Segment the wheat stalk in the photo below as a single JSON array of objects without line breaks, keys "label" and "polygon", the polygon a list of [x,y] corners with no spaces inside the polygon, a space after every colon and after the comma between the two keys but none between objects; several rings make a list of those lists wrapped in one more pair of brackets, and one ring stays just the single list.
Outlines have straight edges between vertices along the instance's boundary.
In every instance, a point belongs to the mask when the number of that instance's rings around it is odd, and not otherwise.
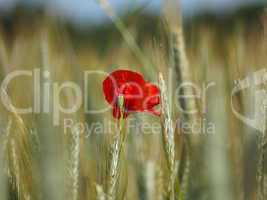
[{"label": "wheat stalk", "polygon": [[174,185],[175,187],[175,181],[177,173],[177,163],[175,160],[175,152],[174,131],[173,122],[172,120],[170,106],[167,97],[167,88],[165,82],[161,73],[160,72],[159,79],[159,85],[161,92],[161,101],[162,113],[161,117],[162,125],[162,137],[165,155],[168,167],[169,173],[169,180],[170,178],[168,185],[168,199],[172,199],[171,200],[175,198],[175,190]]},{"label": "wheat stalk", "polygon": [[12,121],[13,120],[9,119],[5,130],[0,132],[0,139],[1,137],[0,144],[1,148],[0,149],[0,186],[0,199],[7,199],[7,194],[6,190],[7,186],[7,174],[6,170],[7,166],[6,158],[8,142],[9,140],[11,131],[10,131],[12,123]]},{"label": "wheat stalk", "polygon": [[123,117],[124,109],[124,100],[123,96],[119,96],[118,99],[118,105],[120,109],[121,113],[120,114],[120,119],[118,119],[117,124],[116,134],[112,142],[109,153],[110,155],[110,162],[107,180],[108,180],[107,188],[107,192],[108,200],[115,200],[116,198],[116,191],[119,179],[120,173],[120,163],[122,158],[122,154],[124,150],[124,147],[126,136],[124,129],[124,121]]},{"label": "wheat stalk", "polygon": [[[265,126],[265,130],[262,131],[257,134],[258,152],[259,158],[258,156],[257,173],[257,200],[264,200],[267,194],[267,179],[265,175],[267,175],[264,173],[267,173],[265,169],[266,165],[266,157],[265,159],[266,153],[266,147],[267,139],[266,128]],[[264,47],[265,53],[267,49],[267,37],[266,33],[267,21],[267,10],[265,10],[263,17],[263,29],[264,27],[263,33]],[[266,109],[265,111],[265,118],[266,116]],[[266,120],[265,125],[266,126],[267,122]]]},{"label": "wheat stalk", "polygon": [[[178,190],[179,200],[183,200],[186,199],[187,195],[187,190],[189,182],[190,166],[190,159],[186,158],[185,162],[185,166],[183,172],[182,170],[182,175],[181,179],[179,183],[177,183],[179,187]],[[179,171],[180,173],[180,168]]]},{"label": "wheat stalk", "polygon": [[[168,0],[166,3],[165,19],[166,17],[169,34],[169,40],[170,44],[171,56],[173,67],[176,73],[177,86],[181,86],[187,83],[192,83],[192,76],[186,52],[182,22],[182,18],[181,11],[177,9],[180,7],[174,1]],[[193,98],[185,99],[182,97],[189,96],[193,96],[194,92],[192,87],[183,87],[180,94],[182,98],[179,98],[179,102],[181,110],[178,112],[182,123],[186,123],[189,128],[184,138],[182,138],[182,143],[184,150],[185,157],[180,161],[179,166],[179,174],[180,176],[178,180],[176,180],[176,189],[180,199],[185,199],[186,191],[188,183],[190,166],[189,147],[191,140],[195,138],[187,134],[194,134],[192,126],[197,120],[199,118],[198,114],[197,101]],[[184,134],[183,129],[180,133]],[[196,144],[196,140],[192,141]],[[192,110],[195,113],[191,113]]]},{"label": "wheat stalk", "polygon": [[107,193],[108,197],[109,200],[113,200],[116,199],[116,186],[118,183],[119,175],[119,171],[120,171],[119,167],[121,152],[121,147],[122,143],[120,133],[115,137],[115,138],[110,148],[110,152],[109,153],[111,158],[110,162],[110,166],[108,176],[108,189]]},{"label": "wheat stalk", "polygon": [[[168,0],[166,2],[166,10],[165,15],[169,31],[171,53],[173,61],[173,66],[176,72],[177,84],[180,86],[186,83],[192,83],[192,76],[190,68],[188,59],[186,53],[186,49],[184,40],[184,36],[182,24],[182,20],[181,11],[177,9],[179,6],[174,1]],[[197,101],[193,98],[189,98],[185,99],[181,97],[179,102],[182,109],[180,115],[183,119],[184,122],[191,124],[196,121],[198,117],[197,112],[193,114],[188,113],[192,111],[197,111]],[[180,94],[182,97],[187,96],[193,96],[194,92],[192,87],[183,87]],[[193,133],[192,128],[189,132]]]},{"label": "wheat stalk", "polygon": [[261,134],[261,132],[257,134],[258,138],[257,143],[258,141],[258,151],[259,155],[257,167],[257,200],[264,200],[265,198],[265,150],[264,146],[266,145],[265,142],[265,131],[263,132]]},{"label": "wheat stalk", "polygon": [[155,74],[152,73],[155,72],[148,67],[151,66],[151,62],[145,57],[144,53],[140,48],[136,42],[134,37],[129,31],[124,23],[116,13],[108,1],[109,0],[98,0],[99,3],[101,7],[106,13],[110,18],[118,30],[121,34],[126,43],[134,54],[135,54],[142,64],[147,75],[151,77],[150,78],[154,77]]},{"label": "wheat stalk", "polygon": [[71,180],[72,198],[70,199],[75,200],[79,199],[78,198],[79,184],[79,171],[80,153],[80,134],[79,130],[72,130],[71,133],[71,140],[72,144],[71,145],[71,149],[70,170]]},{"label": "wheat stalk", "polygon": [[[10,113],[6,130],[6,136],[3,142],[3,152],[4,156],[7,155],[8,163],[8,172],[10,176],[11,183],[16,187],[17,193],[20,198],[26,200],[34,197],[35,196],[32,189],[33,181],[33,171],[32,164],[33,166],[31,151],[31,144],[30,146],[28,131],[21,116],[16,113],[16,112],[11,105],[12,109]],[[1,94],[6,102],[11,102],[10,98],[5,90],[1,90]]]},{"label": "wheat stalk", "polygon": [[15,183],[16,185],[17,192],[19,196],[19,198],[23,198],[19,195],[21,195],[20,188],[20,184],[21,182],[20,177],[21,177],[20,173],[20,169],[17,156],[16,145],[14,139],[11,139],[11,161],[13,168],[13,170],[12,170],[14,174],[16,181]]}]

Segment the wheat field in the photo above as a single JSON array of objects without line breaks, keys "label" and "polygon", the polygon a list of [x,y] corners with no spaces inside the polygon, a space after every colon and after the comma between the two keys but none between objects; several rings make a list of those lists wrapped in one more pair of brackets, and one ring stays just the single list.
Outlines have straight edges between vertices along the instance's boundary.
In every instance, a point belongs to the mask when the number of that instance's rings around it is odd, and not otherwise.
[{"label": "wheat field", "polygon": [[[133,12],[123,18],[119,18],[106,0],[102,0],[98,2],[112,21],[108,25],[80,30],[45,12],[26,12],[20,8],[9,18],[0,17],[0,68],[1,88],[0,123],[0,200],[122,200],[265,200],[267,196],[267,145],[265,110],[264,104],[267,72],[267,13],[262,7],[249,11],[239,12],[227,17],[218,18],[209,16],[183,20],[180,10],[167,1],[160,16],[149,16]],[[89,111],[109,108],[102,91],[102,82],[107,74],[118,69],[128,69],[142,73],[145,79],[158,85],[161,92],[160,117],[144,113],[133,113],[122,123],[114,119],[110,109],[95,113]],[[82,96],[80,106],[73,112],[65,112],[77,102],[77,94]],[[66,83],[73,83],[80,88],[80,94],[68,88]],[[7,84],[7,77],[15,72],[22,73]],[[29,112],[21,113],[16,108],[32,108]]]}]

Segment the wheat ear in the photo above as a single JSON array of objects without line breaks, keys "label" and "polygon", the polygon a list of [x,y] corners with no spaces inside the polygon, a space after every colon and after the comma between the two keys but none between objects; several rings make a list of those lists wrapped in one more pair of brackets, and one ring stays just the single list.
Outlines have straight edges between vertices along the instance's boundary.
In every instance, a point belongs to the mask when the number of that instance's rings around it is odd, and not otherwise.
[{"label": "wheat ear", "polygon": [[121,113],[120,115],[120,119],[118,119],[117,124],[116,134],[114,138],[113,139],[112,144],[110,148],[109,155],[110,153],[110,162],[109,166],[108,177],[107,192],[108,200],[116,200],[116,189],[117,187],[120,174],[120,169],[121,155],[124,150],[125,137],[125,133],[123,130],[124,126],[123,111],[124,100],[122,96],[118,96],[118,104],[120,108]]},{"label": "wheat ear", "polygon": [[161,92],[161,99],[162,113],[161,117],[162,125],[162,137],[165,155],[167,161],[169,173],[169,180],[168,187],[167,191],[168,199],[174,199],[175,197],[175,190],[174,186],[177,173],[177,163],[175,160],[175,149],[174,134],[174,130],[173,123],[171,115],[170,105],[167,98],[167,88],[164,80],[162,74],[160,74],[159,77],[159,84]]}]

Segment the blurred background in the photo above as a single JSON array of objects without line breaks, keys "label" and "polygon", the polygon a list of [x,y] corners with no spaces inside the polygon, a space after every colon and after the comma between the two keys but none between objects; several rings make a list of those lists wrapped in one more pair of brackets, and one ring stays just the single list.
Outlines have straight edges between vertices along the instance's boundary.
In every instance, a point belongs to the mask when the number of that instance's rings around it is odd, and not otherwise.
[{"label": "blurred background", "polygon": [[[103,75],[90,76],[84,86],[84,71],[100,70],[108,73],[117,69],[130,69],[142,73],[147,81],[157,83],[160,72],[168,84],[170,82],[176,86],[189,80],[201,88],[214,81],[216,87],[207,91],[205,103],[198,99],[188,102],[175,99],[171,87],[167,92],[171,116],[175,129],[172,140],[174,155],[166,149],[163,131],[166,126],[164,120],[167,116],[157,117],[141,113],[135,114],[129,117],[137,124],[135,129],[129,131],[123,156],[117,169],[119,176],[115,186],[116,194],[111,198],[107,193],[109,188],[111,167],[109,163],[112,159],[115,151],[112,147],[114,131],[102,130],[103,134],[94,134],[94,131],[83,130],[78,133],[64,130],[64,119],[71,119],[75,122],[90,125],[114,120],[110,112],[98,114],[88,114],[81,108],[78,112],[70,114],[60,113],[60,126],[54,126],[52,109],[47,113],[20,114],[6,110],[4,106],[0,104],[0,200],[10,200],[21,199],[25,200],[98,199],[161,200],[165,199],[232,200],[263,200],[267,198],[267,165],[265,129],[256,129],[244,123],[234,115],[231,105],[231,99],[235,108],[240,113],[262,120],[265,115],[256,115],[259,105],[255,104],[255,91],[267,87],[262,84],[249,87],[231,96],[236,80],[241,80],[259,70],[267,68],[267,14],[265,0],[182,0],[173,2],[156,0],[0,0],[0,75],[1,83],[11,71],[39,69],[50,72],[50,77],[42,77],[41,84],[57,82],[72,81],[88,91],[82,93],[86,97],[82,103],[90,109],[100,109],[107,105],[102,92]],[[20,77],[13,81],[2,95],[9,98],[18,107],[34,106],[33,81],[27,77]],[[183,122],[193,123],[200,120],[199,134],[185,135],[182,130],[175,126],[177,119]],[[145,123],[160,123],[163,129],[157,134],[144,134],[139,126]],[[186,107],[195,105],[199,111],[196,116],[186,116],[174,106],[177,102]],[[66,92],[59,98],[63,106],[71,106],[74,100],[71,93]],[[53,99],[52,92],[46,93],[41,89],[40,102]],[[208,134],[203,126],[212,122],[215,126],[215,134]],[[169,168],[166,160],[172,156],[172,160],[177,161],[177,171]],[[169,187],[173,187],[173,197],[171,191]],[[172,175],[175,180],[172,185]]]}]

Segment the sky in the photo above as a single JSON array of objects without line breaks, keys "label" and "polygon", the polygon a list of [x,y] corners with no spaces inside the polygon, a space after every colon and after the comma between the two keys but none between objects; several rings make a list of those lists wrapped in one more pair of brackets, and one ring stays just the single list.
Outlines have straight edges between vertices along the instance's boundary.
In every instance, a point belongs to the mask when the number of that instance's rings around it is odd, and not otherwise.
[{"label": "sky", "polygon": [[[29,5],[42,5],[50,9],[53,14],[62,16],[72,21],[80,23],[95,23],[104,21],[109,19],[99,6],[96,0],[0,0],[0,12],[4,10],[11,10],[18,1],[22,1],[27,3]],[[219,13],[223,13],[226,11],[232,10],[242,5],[255,3],[265,1],[263,0],[180,0],[182,10],[185,17],[194,15],[205,10],[213,11]],[[162,5],[163,0],[108,0],[112,6],[119,14],[130,8],[144,6],[146,11],[151,12],[155,12],[159,11]]]}]

